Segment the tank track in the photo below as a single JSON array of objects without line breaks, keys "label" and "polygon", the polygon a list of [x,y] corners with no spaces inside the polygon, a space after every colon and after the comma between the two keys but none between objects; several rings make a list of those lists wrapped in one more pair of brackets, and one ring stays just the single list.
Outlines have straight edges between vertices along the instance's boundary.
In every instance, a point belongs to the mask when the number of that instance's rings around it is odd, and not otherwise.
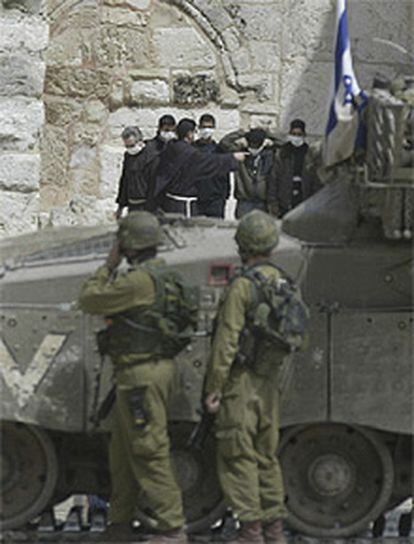
[{"label": "tank track", "polygon": [[[64,522],[56,522],[53,511],[45,512],[36,525],[29,525],[26,529],[0,532],[0,544],[34,543],[38,544],[61,543],[84,544],[120,544],[120,539],[114,538],[110,539],[105,536],[106,522],[106,515],[99,511],[91,516],[88,523],[84,522],[82,516],[82,507],[76,506],[71,508]],[[402,512],[396,509],[380,519],[363,535],[347,538],[310,537],[297,534],[288,536],[288,544],[414,544],[414,524],[411,512]],[[208,534],[196,534],[190,535],[190,543],[195,544],[225,543],[234,534],[235,526],[233,518],[226,516],[219,527]],[[144,534],[137,533],[137,538],[129,540],[122,539],[122,543],[137,543],[146,544]]]}]

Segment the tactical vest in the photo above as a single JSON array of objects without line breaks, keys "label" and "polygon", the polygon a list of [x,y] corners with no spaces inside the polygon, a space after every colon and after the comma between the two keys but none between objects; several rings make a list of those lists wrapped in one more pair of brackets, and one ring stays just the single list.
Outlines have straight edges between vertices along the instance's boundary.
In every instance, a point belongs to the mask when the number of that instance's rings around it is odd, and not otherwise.
[{"label": "tactical vest", "polygon": [[175,357],[184,347],[190,343],[197,324],[199,297],[199,288],[188,284],[178,272],[168,267],[143,263],[141,267],[149,273],[154,282],[155,288],[155,302],[149,307],[142,308],[136,307],[110,317],[112,323],[106,330],[106,345],[103,351],[115,359],[120,356],[131,356],[132,361],[141,361]]}]

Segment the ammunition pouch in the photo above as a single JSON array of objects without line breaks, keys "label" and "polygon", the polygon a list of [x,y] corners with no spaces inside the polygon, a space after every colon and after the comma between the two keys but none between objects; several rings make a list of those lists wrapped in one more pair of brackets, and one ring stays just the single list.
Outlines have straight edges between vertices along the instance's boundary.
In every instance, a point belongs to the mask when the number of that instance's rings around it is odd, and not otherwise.
[{"label": "ammunition pouch", "polygon": [[145,406],[145,399],[146,387],[136,387],[131,391],[129,401],[130,407],[134,422],[135,427],[138,429],[144,429],[148,422],[148,415]]}]

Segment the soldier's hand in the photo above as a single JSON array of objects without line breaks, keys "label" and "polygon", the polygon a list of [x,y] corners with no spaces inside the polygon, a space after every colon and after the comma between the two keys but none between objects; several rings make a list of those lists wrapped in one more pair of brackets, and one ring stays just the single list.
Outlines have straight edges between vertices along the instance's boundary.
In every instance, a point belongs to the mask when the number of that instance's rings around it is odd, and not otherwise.
[{"label": "soldier's hand", "polygon": [[121,207],[117,207],[119,208],[115,211],[114,216],[117,221],[119,221],[121,219],[122,215],[122,209]]},{"label": "soldier's hand", "polygon": [[112,271],[116,269],[119,265],[121,262],[123,257],[120,251],[118,241],[116,240],[113,245],[107,257],[106,262],[106,266]]},{"label": "soldier's hand", "polygon": [[243,162],[248,154],[249,153],[245,152],[239,151],[241,152],[234,152],[233,155],[236,160],[240,162]]},{"label": "soldier's hand", "polygon": [[205,401],[205,406],[208,413],[213,414],[217,413],[220,407],[221,399],[220,395],[216,393],[210,393],[206,396]]}]

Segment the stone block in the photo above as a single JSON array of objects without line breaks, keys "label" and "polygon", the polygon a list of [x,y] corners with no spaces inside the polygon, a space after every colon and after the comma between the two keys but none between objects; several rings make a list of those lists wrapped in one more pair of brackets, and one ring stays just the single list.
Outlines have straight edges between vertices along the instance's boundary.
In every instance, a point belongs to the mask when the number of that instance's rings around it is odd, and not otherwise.
[{"label": "stone block", "polygon": [[173,100],[175,104],[179,105],[196,106],[205,105],[211,102],[217,102],[219,95],[219,84],[213,77],[206,75],[189,76],[183,75],[175,77],[173,84]]},{"label": "stone block", "polygon": [[275,99],[274,92],[273,79],[272,75],[266,74],[243,74],[238,76],[238,81],[240,85],[247,89],[250,89],[254,91],[259,102],[262,102],[268,100]]},{"label": "stone block", "polygon": [[83,51],[84,47],[83,36],[81,33],[73,32],[72,28],[67,30],[52,38],[46,51],[45,55],[46,61],[48,66],[55,65],[64,65],[81,66],[83,59]]},{"label": "stone block", "polygon": [[220,4],[221,3],[214,0],[192,0],[192,4],[194,4],[200,10],[203,15],[209,22],[216,31],[222,32],[227,29],[233,25],[233,21],[229,14]]},{"label": "stone block", "polygon": [[97,145],[101,138],[103,128],[99,124],[93,123],[75,123],[70,127],[69,134],[69,141],[72,146],[78,146],[84,144],[91,147]]},{"label": "stone block", "polygon": [[0,101],[0,150],[7,151],[22,151],[33,150],[37,145],[40,133],[44,120],[44,109],[43,104],[39,101],[21,98],[14,99],[5,99]]},{"label": "stone block", "polygon": [[153,42],[156,54],[157,62],[161,67],[180,68],[197,68],[201,69],[206,68],[213,68],[216,64],[216,57],[211,45],[205,36],[199,32],[195,28],[181,27],[173,28],[161,28],[155,29]]},{"label": "stone block", "polygon": [[227,10],[232,18],[236,27],[240,32],[244,38],[250,41],[255,40],[275,42],[279,42],[281,38],[283,5],[280,2],[269,5],[258,4],[252,2],[244,4],[234,2],[227,6]]},{"label": "stone block", "polygon": [[32,97],[40,97],[43,90],[45,71],[45,64],[39,60],[29,58],[21,54],[0,54],[0,96],[13,96],[20,95]]},{"label": "stone block", "polygon": [[46,226],[68,226],[83,225],[87,226],[100,225],[107,223],[114,223],[114,204],[112,199],[100,199],[92,195],[75,194],[65,203],[59,206],[53,207],[48,214],[42,214],[42,223]]},{"label": "stone block", "polygon": [[242,47],[237,50],[231,54],[231,59],[235,70],[237,74],[246,74],[250,72],[252,68],[250,56],[248,49]]},{"label": "stone block", "polygon": [[39,190],[40,174],[40,156],[37,154],[4,154],[0,156],[0,189],[8,191],[18,191],[23,193],[27,193]]},{"label": "stone block", "polygon": [[164,104],[169,102],[169,87],[167,82],[159,79],[155,79],[153,80],[146,80],[134,81],[131,86],[130,91],[131,104],[134,105],[157,103]]},{"label": "stone block", "polygon": [[9,191],[2,191],[0,201],[0,233],[3,235],[14,235],[37,230],[38,226],[39,200],[39,194],[35,192],[26,194]]},{"label": "stone block", "polygon": [[101,25],[99,33],[93,45],[95,55],[98,65],[109,67],[123,67],[127,64],[136,67],[144,67],[150,65],[150,36],[145,30],[128,26],[105,25]]},{"label": "stone block", "polygon": [[24,18],[4,17],[0,18],[0,51],[21,51],[25,49],[30,52],[40,52],[45,50],[48,44],[49,36],[49,28],[47,22],[39,18],[29,17]]},{"label": "stone block", "polygon": [[45,90],[47,94],[77,98],[81,98],[96,97],[102,100],[108,98],[110,91],[110,75],[106,70],[89,68],[48,66],[46,71]]},{"label": "stone block", "polygon": [[100,101],[96,100],[88,101],[84,107],[83,116],[84,120],[88,123],[97,123],[102,124],[106,119],[108,114],[108,110],[104,104]]},{"label": "stone block", "polygon": [[19,9],[25,13],[32,14],[37,14],[41,12],[43,7],[43,0],[2,0],[2,6],[6,9]]},{"label": "stone block", "polygon": [[81,104],[74,101],[65,100],[64,98],[59,99],[49,96],[45,96],[45,105],[46,123],[60,127],[62,127],[75,122],[79,120],[81,112]]},{"label": "stone block", "polygon": [[81,145],[74,149],[71,155],[70,160],[69,167],[73,169],[80,168],[84,170],[93,170],[97,163],[97,150],[95,147],[91,147],[87,145]]},{"label": "stone block", "polygon": [[[108,24],[119,26],[131,25],[135,27],[146,27],[149,23],[149,13],[140,11],[138,11],[123,7],[107,7],[103,6],[102,13],[101,24]],[[125,6],[124,2],[123,6]]]},{"label": "stone block", "polygon": [[109,107],[111,111],[117,110],[117,109],[122,107],[126,102],[125,95],[124,84],[122,80],[116,80],[112,85],[109,98]]},{"label": "stone block", "polygon": [[249,43],[250,56],[252,60],[252,68],[254,72],[260,71],[268,73],[270,72],[278,74],[281,69],[281,49],[280,44],[265,41],[261,42],[253,41]]},{"label": "stone block", "polygon": [[42,186],[49,185],[56,187],[63,188],[68,185],[69,148],[69,144],[67,132],[64,128],[45,125],[41,141],[42,177]]},{"label": "stone block", "polygon": [[124,148],[104,145],[99,148],[100,168],[100,196],[104,198],[111,198],[114,203],[118,189],[119,180],[121,175],[124,152]]}]

